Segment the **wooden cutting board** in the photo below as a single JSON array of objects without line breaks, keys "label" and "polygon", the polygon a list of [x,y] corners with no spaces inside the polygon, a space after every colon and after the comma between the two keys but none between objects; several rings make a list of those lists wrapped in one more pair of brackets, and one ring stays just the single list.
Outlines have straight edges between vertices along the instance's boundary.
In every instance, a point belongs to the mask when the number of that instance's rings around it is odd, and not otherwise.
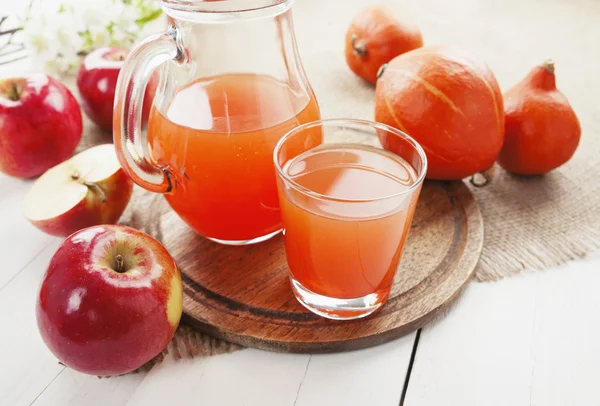
[{"label": "wooden cutting board", "polygon": [[365,319],[350,321],[332,321],[317,316],[309,312],[296,301],[289,285],[283,240],[280,235],[264,243],[243,247],[233,247],[216,244],[198,235],[186,226],[168,206],[162,197],[137,190],[131,215],[131,224],[160,239],[175,259],[181,271],[184,290],[184,322],[215,337],[246,346],[282,352],[331,352],[369,347],[391,340],[417,329],[448,307],[471,277],[480,256],[483,240],[483,222],[477,203],[464,183],[425,182],[401,263],[388,301],[379,312]]}]

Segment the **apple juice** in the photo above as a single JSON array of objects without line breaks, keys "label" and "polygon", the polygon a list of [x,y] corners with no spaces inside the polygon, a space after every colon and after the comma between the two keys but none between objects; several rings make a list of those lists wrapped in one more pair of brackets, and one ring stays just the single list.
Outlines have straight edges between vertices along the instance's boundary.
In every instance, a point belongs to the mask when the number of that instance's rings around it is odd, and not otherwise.
[{"label": "apple juice", "polygon": [[178,90],[164,113],[154,107],[149,116],[148,135],[151,155],[156,164],[168,170],[176,179],[175,191],[164,196],[181,218],[200,234],[213,239],[228,241],[244,241],[268,235],[282,229],[272,156],[276,143],[286,132],[303,123],[319,119],[319,110],[315,99],[298,96],[288,85],[268,76],[251,74],[230,74],[199,79]]},{"label": "apple juice", "polygon": [[292,277],[307,289],[321,295],[338,298],[359,298],[378,291],[387,297],[396,271],[418,198],[418,193],[404,193],[417,181],[417,174],[413,167],[400,157],[378,148],[355,144],[326,144],[309,150],[289,161],[283,167],[284,173],[298,185],[309,190],[310,194],[292,188],[280,188],[280,194],[287,259]]}]

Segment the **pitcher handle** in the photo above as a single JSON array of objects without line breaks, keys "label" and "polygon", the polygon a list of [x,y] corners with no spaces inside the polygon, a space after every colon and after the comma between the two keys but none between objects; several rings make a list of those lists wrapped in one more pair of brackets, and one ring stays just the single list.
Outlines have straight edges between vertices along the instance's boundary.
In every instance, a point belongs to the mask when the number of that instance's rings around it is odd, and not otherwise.
[{"label": "pitcher handle", "polygon": [[183,49],[178,41],[178,28],[172,27],[165,32],[149,37],[132,50],[124,62],[119,75],[116,88],[114,109],[113,134],[115,147],[120,164],[124,170],[136,184],[152,192],[159,193],[169,193],[172,189],[172,183],[171,176],[167,169],[159,167],[152,163],[149,156],[149,147],[147,137],[142,131],[142,118],[143,100],[146,87],[155,69],[163,63],[169,60],[173,60],[181,63],[184,59]]}]

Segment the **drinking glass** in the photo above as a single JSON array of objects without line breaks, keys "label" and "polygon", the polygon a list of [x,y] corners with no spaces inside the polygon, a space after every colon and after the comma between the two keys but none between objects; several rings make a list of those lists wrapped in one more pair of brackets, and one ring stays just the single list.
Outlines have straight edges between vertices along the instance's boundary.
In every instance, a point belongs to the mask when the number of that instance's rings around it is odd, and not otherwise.
[{"label": "drinking glass", "polygon": [[[299,302],[314,313],[330,319],[353,319],[367,316],[381,307],[388,298],[400,260],[427,168],[426,156],[420,145],[407,134],[386,125],[368,121],[344,120],[321,120],[302,125],[288,132],[276,145],[274,155],[286,253],[292,289]],[[394,153],[387,151],[383,146],[393,146]]]}]

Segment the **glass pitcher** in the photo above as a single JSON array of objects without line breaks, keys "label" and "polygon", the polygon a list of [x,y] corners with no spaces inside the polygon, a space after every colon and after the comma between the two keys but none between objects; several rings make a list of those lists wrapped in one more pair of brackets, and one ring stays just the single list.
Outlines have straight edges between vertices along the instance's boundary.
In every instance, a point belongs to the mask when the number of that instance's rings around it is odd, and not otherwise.
[{"label": "glass pitcher", "polygon": [[[241,245],[266,240],[281,231],[281,221],[272,156],[275,145],[285,133],[299,125],[320,118],[319,108],[300,61],[294,34],[291,11],[293,0],[162,0],[162,6],[170,25],[166,32],[148,38],[131,52],[124,64],[119,77],[115,102],[114,141],[122,167],[137,184],[150,191],[163,194],[174,211],[194,230],[205,237],[224,244]],[[142,130],[142,105],[146,86],[157,79],[157,74],[159,78],[153,107],[148,120],[147,135]]]}]

